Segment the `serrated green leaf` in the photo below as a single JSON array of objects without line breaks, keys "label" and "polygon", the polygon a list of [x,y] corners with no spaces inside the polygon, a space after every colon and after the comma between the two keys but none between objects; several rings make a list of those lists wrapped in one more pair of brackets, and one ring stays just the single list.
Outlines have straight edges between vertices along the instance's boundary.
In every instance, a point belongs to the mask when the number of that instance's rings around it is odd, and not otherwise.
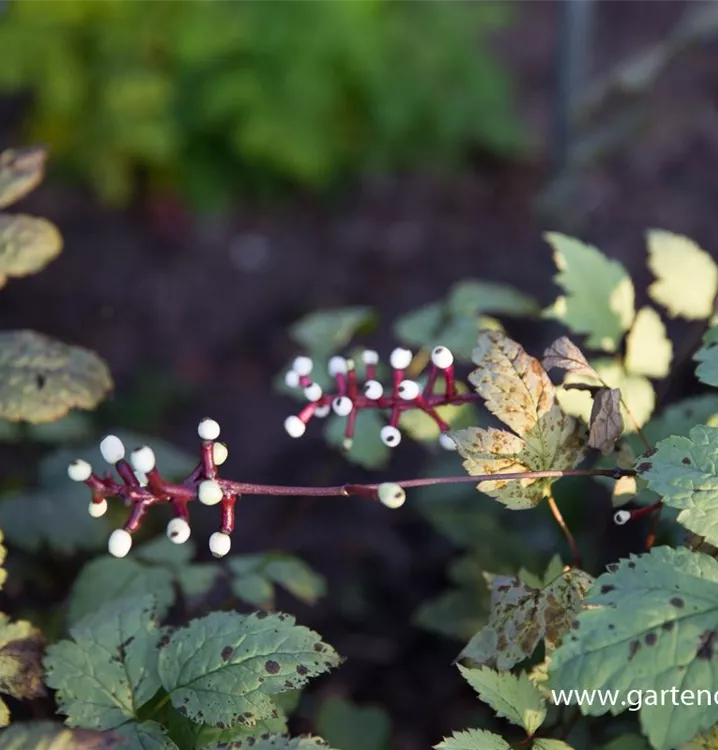
[{"label": "serrated green leaf", "polygon": [[718,471],[716,467],[715,457],[718,450],[718,428],[698,424],[690,430],[688,437],[674,436],[659,442],[656,447],[656,452],[647,458],[641,457],[636,467],[639,474],[647,481],[650,488],[662,497],[665,504],[680,510],[677,520],[688,529],[703,537],[711,544],[718,544]]},{"label": "serrated green leaf", "polygon": [[[513,473],[572,468],[583,458],[585,445],[585,429],[577,420],[563,413],[557,402],[554,386],[538,361],[527,354],[520,345],[499,332],[481,332],[473,355],[477,368],[468,378],[485,401],[486,407],[516,433],[494,429],[472,428],[451,432],[468,474],[476,476],[500,473]],[[555,478],[482,481],[476,487],[513,509],[534,508],[546,495]]]},{"label": "serrated green leaf", "polygon": [[295,625],[294,618],[287,615],[258,613],[244,616],[234,612],[215,612],[174,632],[167,645],[159,651],[159,672],[163,687],[168,691],[173,705],[193,720],[212,725],[241,723],[251,727],[259,720],[270,717],[275,709],[269,694],[302,687],[308,679],[338,665],[339,657],[331,647],[322,643],[318,635],[309,629]]},{"label": "serrated green leaf", "polygon": [[372,329],[376,324],[378,319],[375,312],[372,308],[364,306],[356,306],[316,311],[305,316],[291,326],[288,333],[294,341],[304,348],[310,356],[327,356],[335,353],[348,344],[356,333]]},{"label": "serrated green leaf", "polygon": [[[332,750],[321,738],[306,736],[292,738],[282,735],[275,735],[265,736],[263,735],[250,745],[255,750]],[[200,750],[245,750],[250,744],[245,739],[227,744],[220,743],[203,748]]]},{"label": "serrated green leaf", "polygon": [[666,334],[665,325],[656,311],[649,307],[643,307],[638,313],[634,323],[626,338],[626,350],[625,367],[628,373],[659,379],[664,378],[668,375],[673,354],[673,346]]},{"label": "serrated green leaf", "polygon": [[692,320],[708,318],[712,314],[715,297],[718,292],[718,268],[710,255],[699,247],[696,243],[686,237],[663,230],[651,230],[647,234],[649,256],[648,263],[650,269],[656,277],[656,281],[650,286],[648,292],[652,299],[666,308],[671,317],[682,317]]},{"label": "serrated green leaf", "polygon": [[500,736],[486,730],[472,729],[453,733],[452,737],[446,738],[435,746],[435,750],[511,750],[511,746]]},{"label": "serrated green leaf", "polygon": [[487,704],[495,711],[496,715],[524,728],[529,736],[533,735],[543,722],[546,716],[546,705],[544,699],[525,673],[514,675],[506,672],[501,673],[486,667],[468,669],[459,665],[459,670],[464,678],[478,694],[480,699]]},{"label": "serrated green leaf", "polygon": [[49,646],[44,661],[47,685],[55,690],[60,710],[67,715],[68,726],[100,730],[116,728],[128,721],[136,719],[138,709],[153,697],[161,685],[157,671],[157,646],[160,636],[155,619],[155,600],[150,596],[117,600],[83,619],[70,628],[71,640],[64,640]]},{"label": "serrated green leaf", "polygon": [[328,419],[325,428],[324,434],[328,444],[340,449],[347,460],[364,468],[374,470],[384,467],[388,462],[392,451],[380,440],[380,430],[386,424],[376,409],[364,409],[357,413],[355,425],[355,434],[351,448],[347,452],[342,448],[345,434],[346,418],[342,418],[332,414]]},{"label": "serrated green leaf", "polygon": [[315,720],[316,729],[330,745],[346,750],[385,750],[388,746],[391,729],[391,724],[388,714],[383,709],[376,706],[365,706],[359,705],[339,696],[331,696],[322,703]]},{"label": "serrated green leaf", "polygon": [[[689,397],[674,403],[663,409],[644,426],[643,432],[649,442],[654,445],[659,441],[672,435],[687,434],[691,427],[697,424],[705,424],[718,413],[718,396],[710,394]],[[643,451],[645,447],[636,435],[631,435],[628,441],[638,454]]]},{"label": "serrated green leaf", "polygon": [[117,599],[152,595],[156,603],[156,613],[158,618],[164,616],[174,602],[173,574],[167,569],[145,565],[133,558],[118,559],[107,555],[94,559],[85,565],[75,580],[68,600],[67,620],[69,624],[75,623],[98,608]]},{"label": "serrated green leaf", "polygon": [[44,176],[45,165],[47,157],[47,150],[42,147],[32,147],[21,149],[9,149],[0,153],[0,208],[4,208],[26,196],[40,184]]},{"label": "serrated green leaf", "polygon": [[569,569],[540,590],[532,588],[517,578],[504,576],[487,576],[491,590],[491,608],[488,624],[472,638],[458,658],[469,658],[478,664],[486,665],[504,672],[532,655],[539,642],[543,640],[548,650],[556,648],[568,631],[575,616],[581,609],[584,595],[593,582],[593,578],[584,571]]},{"label": "serrated green leaf", "polygon": [[572,746],[560,740],[541,738],[535,739],[532,744],[532,750],[572,750]]},{"label": "serrated green leaf", "polygon": [[85,730],[69,729],[56,722],[46,721],[34,721],[32,722],[16,722],[0,734],[0,750],[115,750],[117,746],[117,739],[110,733],[102,733]]},{"label": "serrated green leaf", "polygon": [[718,386],[718,326],[713,326],[704,334],[702,346],[697,350],[692,359],[699,363],[696,369],[696,377],[702,382],[712,386]]},{"label": "serrated green leaf", "polygon": [[9,278],[23,277],[38,272],[59,255],[63,247],[62,237],[55,225],[44,219],[23,214],[0,214],[0,287],[4,286]]},{"label": "serrated green leaf", "polygon": [[[599,577],[586,600],[586,609],[579,614],[571,637],[554,653],[550,667],[551,688],[557,690],[617,690],[626,698],[628,690],[641,690],[642,705],[639,712],[643,731],[657,750],[668,750],[692,738],[696,733],[718,723],[718,705],[676,705],[658,700],[652,706],[647,693],[673,687],[698,689],[715,684],[717,673],[714,645],[718,612],[718,562],[709,556],[687,550],[658,547],[645,554],[621,561],[613,571]],[[626,706],[584,702],[580,708],[583,714],[597,715],[625,710]]]},{"label": "serrated green leaf", "polygon": [[177,744],[170,739],[161,725],[154,721],[146,721],[142,723],[131,722],[120,727],[116,731],[121,740],[118,750],[178,750]]},{"label": "serrated green leaf", "polygon": [[287,731],[286,719],[280,713],[279,717],[258,722],[256,726],[251,729],[243,725],[234,726],[227,729],[193,724],[186,720],[196,730],[195,741],[196,750],[226,750],[233,747],[247,748],[256,746],[263,736],[274,735],[284,736]]},{"label": "serrated green leaf", "polygon": [[634,302],[635,296],[633,284],[625,268],[618,261],[609,259],[595,247],[558,233],[549,233],[544,236],[553,249],[555,263],[559,271],[554,281],[565,291],[565,296],[560,296],[544,314],[548,317],[560,320],[574,332],[588,335],[586,347],[611,352],[616,351],[624,333],[631,327],[635,314]]},{"label": "serrated green leaf", "polygon": [[508,316],[523,317],[533,316],[540,312],[540,308],[534,299],[508,284],[478,280],[466,280],[457,283],[452,288],[447,301],[449,314],[455,318],[474,318],[484,312]]},{"label": "serrated green leaf", "polygon": [[[19,699],[27,699],[37,697],[45,694],[42,678],[41,660],[45,643],[41,633],[28,622],[24,621],[11,622],[7,615],[0,613],[0,693],[12,696]],[[4,702],[0,698],[0,726],[8,725],[9,721],[9,712]]]}]

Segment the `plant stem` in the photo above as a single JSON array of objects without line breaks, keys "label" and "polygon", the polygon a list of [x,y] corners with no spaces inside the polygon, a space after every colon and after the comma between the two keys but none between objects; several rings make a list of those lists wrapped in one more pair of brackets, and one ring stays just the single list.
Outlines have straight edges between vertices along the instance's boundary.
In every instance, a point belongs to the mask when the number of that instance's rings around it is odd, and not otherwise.
[{"label": "plant stem", "polygon": [[575,567],[581,567],[582,562],[581,555],[575,540],[563,517],[552,493],[549,492],[547,499],[552,513],[557,523],[564,533],[566,537],[573,554],[573,563]]}]

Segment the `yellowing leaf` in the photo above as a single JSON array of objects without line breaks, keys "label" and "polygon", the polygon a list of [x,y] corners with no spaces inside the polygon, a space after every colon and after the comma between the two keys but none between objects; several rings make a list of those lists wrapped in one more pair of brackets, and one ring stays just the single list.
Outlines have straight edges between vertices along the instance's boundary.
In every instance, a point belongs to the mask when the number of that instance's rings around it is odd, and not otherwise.
[{"label": "yellowing leaf", "polygon": [[629,373],[636,374],[658,379],[666,377],[669,371],[673,353],[672,342],[667,338],[665,327],[658,313],[650,307],[644,307],[638,313],[633,326],[626,339],[626,350],[625,367]]},{"label": "yellowing leaf", "polygon": [[688,742],[680,746],[680,750],[718,750],[718,727],[713,727],[713,728],[704,733],[698,735]]},{"label": "yellowing leaf", "polygon": [[648,262],[649,267],[657,279],[649,288],[649,294],[654,301],[664,306],[671,317],[683,317],[689,319],[707,319],[713,312],[714,302],[718,289],[718,268],[710,255],[687,237],[662,230],[652,230],[647,233],[647,239],[649,255]]},{"label": "yellowing leaf", "polygon": [[62,248],[62,238],[56,227],[47,220],[21,214],[0,214],[0,287],[4,285],[8,277],[21,277],[38,272],[59,254]]},{"label": "yellowing leaf", "polygon": [[[473,356],[478,368],[468,377],[485,401],[487,408],[517,434],[495,429],[471,428],[452,433],[468,474],[476,476],[500,473],[520,473],[553,469],[558,470],[572,468],[582,459],[585,445],[585,430],[575,419],[565,414],[557,404],[554,386],[538,361],[527,354],[520,345],[498,332],[489,331],[481,333]],[[482,481],[476,487],[513,509],[533,508],[545,496],[553,478],[530,479]]]},{"label": "yellowing leaf", "polygon": [[0,528],[0,588],[1,590],[7,578],[7,571],[2,567],[6,559],[7,551],[5,547],[2,543],[4,539],[3,531]]},{"label": "yellowing leaf", "polygon": [[621,435],[624,427],[620,407],[620,401],[621,395],[618,389],[601,388],[594,397],[590,418],[589,445],[600,450],[605,455],[612,453],[616,442]]},{"label": "yellowing leaf", "polygon": [[21,149],[10,149],[0,153],[0,208],[4,208],[19,200],[33,190],[43,179],[47,153],[45,148],[38,147]]},{"label": "yellowing leaf", "polygon": [[71,408],[93,409],[107,394],[113,384],[107,365],[94,353],[84,348],[71,346],[32,331],[14,331],[0,333],[0,417],[12,421],[47,422],[63,417]]},{"label": "yellowing leaf", "polygon": [[544,314],[548,317],[560,320],[574,332],[588,335],[587,347],[612,352],[616,351],[624,333],[631,327],[635,313],[634,303],[635,295],[632,281],[622,264],[605,256],[595,247],[558,233],[549,233],[544,236],[554,250],[554,260],[559,271],[554,281],[566,291]]},{"label": "yellowing leaf", "polygon": [[[42,678],[42,667],[41,662],[44,643],[41,633],[29,623],[24,621],[11,622],[5,614],[0,613],[0,692],[21,699],[33,698],[45,694]],[[0,698],[0,725],[6,724],[10,721],[7,708]]]}]

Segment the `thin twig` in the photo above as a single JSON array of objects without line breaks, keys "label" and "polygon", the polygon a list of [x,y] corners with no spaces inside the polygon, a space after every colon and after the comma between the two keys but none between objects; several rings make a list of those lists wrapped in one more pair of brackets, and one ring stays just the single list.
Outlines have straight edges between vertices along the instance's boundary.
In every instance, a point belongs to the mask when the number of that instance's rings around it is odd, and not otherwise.
[{"label": "thin twig", "polygon": [[575,540],[563,517],[552,493],[549,492],[547,499],[552,513],[557,523],[564,533],[566,537],[573,554],[573,563],[575,567],[581,568],[581,555],[579,549]]}]

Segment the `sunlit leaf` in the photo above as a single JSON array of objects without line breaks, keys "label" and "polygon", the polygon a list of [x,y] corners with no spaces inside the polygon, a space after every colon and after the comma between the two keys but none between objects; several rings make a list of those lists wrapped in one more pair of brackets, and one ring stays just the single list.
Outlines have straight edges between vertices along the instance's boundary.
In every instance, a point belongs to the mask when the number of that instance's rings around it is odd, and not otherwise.
[{"label": "sunlit leaf", "polygon": [[544,368],[547,372],[554,368],[562,369],[568,371],[598,379],[598,375],[590,365],[581,351],[568,337],[563,336],[552,343],[544,352],[542,363]]},{"label": "sunlit leaf", "polygon": [[453,733],[453,735],[434,746],[436,750],[511,750],[511,746],[500,736],[486,730],[476,729],[462,731]]},{"label": "sunlit leaf", "polygon": [[8,278],[25,276],[36,273],[41,270],[61,252],[63,244],[61,235],[55,225],[44,219],[21,214],[0,214],[0,287],[4,286]]},{"label": "sunlit leaf", "polygon": [[[45,694],[42,678],[42,669],[41,662],[44,646],[42,634],[29,623],[24,621],[11,622],[5,614],[0,613],[0,693],[23,699],[34,698]],[[0,727],[9,723],[9,714],[4,702],[0,698]]]},{"label": "sunlit leaf", "polygon": [[4,208],[26,196],[40,184],[44,176],[47,153],[46,149],[42,147],[30,147],[22,149],[9,149],[0,153],[0,208]]},{"label": "sunlit leaf", "polygon": [[61,723],[49,721],[33,721],[31,722],[14,722],[12,726],[2,731],[0,735],[0,750],[115,750],[117,746],[117,738],[111,733],[103,733],[92,731],[65,728]]},{"label": "sunlit leaf", "polygon": [[665,325],[656,311],[649,307],[643,307],[638,313],[634,323],[626,339],[626,349],[625,368],[630,373],[660,379],[668,375],[673,354],[673,346],[666,334]]},{"label": "sunlit leaf", "polygon": [[623,433],[624,425],[621,410],[621,394],[619,389],[600,388],[594,397],[591,413],[589,420],[590,425],[588,445],[600,450],[605,456],[614,451],[616,442]]},{"label": "sunlit leaf", "polygon": [[688,742],[681,745],[679,750],[718,750],[718,726],[717,726],[704,733],[698,735]]}]

